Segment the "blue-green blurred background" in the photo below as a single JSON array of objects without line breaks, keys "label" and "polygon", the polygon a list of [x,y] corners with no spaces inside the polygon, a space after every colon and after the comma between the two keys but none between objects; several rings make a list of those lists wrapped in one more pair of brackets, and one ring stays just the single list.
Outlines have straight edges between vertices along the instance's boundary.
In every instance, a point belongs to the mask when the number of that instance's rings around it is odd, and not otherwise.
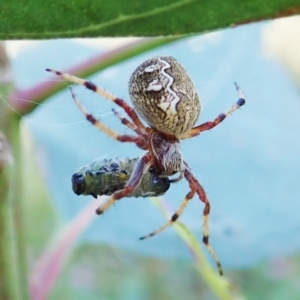
[{"label": "blue-green blurred background", "polygon": [[[246,97],[246,105],[212,130],[182,143],[183,155],[200,181],[204,186],[211,202],[211,213],[210,226],[211,242],[225,269],[248,267],[263,261],[299,252],[300,246],[300,183],[300,141],[299,137],[300,119],[300,103],[299,92],[285,69],[276,60],[269,57],[264,47],[264,38],[271,21],[254,24],[186,38],[135,57],[97,74],[89,78],[102,88],[130,102],[128,94],[128,80],[135,68],[146,59],[158,55],[169,55],[175,57],[186,69],[194,81],[202,101],[202,111],[198,124],[212,119],[229,108],[238,98],[234,85],[235,80],[241,87]],[[29,127],[39,151],[39,159],[54,202],[65,223],[72,220],[89,201],[97,201],[87,197],[77,197],[71,190],[71,175],[80,167],[98,158],[125,157],[139,157],[143,152],[131,144],[122,144],[111,139],[95,129],[86,121],[72,101],[69,90],[66,89],[38,107],[33,113],[23,118]],[[125,199],[121,200],[103,216],[96,219],[82,237],[81,242],[93,242],[120,247],[140,254],[163,258],[189,259],[189,253],[172,228],[151,239],[142,242],[137,239],[164,224],[165,220],[160,211],[147,199]],[[64,71],[69,67],[108,49],[110,41],[97,46],[76,40],[53,40],[30,43],[21,51],[12,52],[12,61],[17,87],[26,88],[54,78],[45,72],[45,67]],[[111,113],[112,104],[80,86],[74,91],[86,108],[98,118],[120,133],[130,133]],[[195,197],[180,219],[195,233],[200,241],[202,237],[202,218],[203,204]],[[184,180],[173,185],[166,195],[170,207],[176,209],[188,191],[188,184]]]}]

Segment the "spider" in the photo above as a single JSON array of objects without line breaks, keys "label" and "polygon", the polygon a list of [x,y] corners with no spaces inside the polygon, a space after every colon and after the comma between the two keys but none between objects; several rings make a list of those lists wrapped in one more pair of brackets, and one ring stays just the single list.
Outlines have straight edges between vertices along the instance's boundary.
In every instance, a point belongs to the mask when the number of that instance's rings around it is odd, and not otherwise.
[{"label": "spider", "polygon": [[[203,242],[216,263],[220,274],[223,274],[222,266],[215,252],[209,242],[209,225],[210,203],[205,191],[201,184],[193,174],[187,163],[183,158],[180,148],[180,141],[197,136],[202,132],[212,129],[219,124],[230,114],[246,103],[241,89],[235,84],[239,97],[238,101],[227,111],[221,114],[212,121],[193,127],[200,114],[201,106],[199,97],[191,79],[183,67],[173,57],[165,56],[159,56],[147,60],[136,68],[129,81],[129,93],[134,107],[129,106],[125,101],[101,89],[91,82],[69,74],[49,69],[45,70],[55,74],[68,81],[82,85],[119,106],[125,111],[128,117],[123,117],[113,109],[114,115],[126,126],[137,135],[120,135],[98,120],[84,108],[70,88],[73,100],[89,122],[117,141],[134,143],[138,147],[146,151],[138,160],[132,173],[124,188],[113,193],[107,201],[95,211],[101,215],[116,201],[121,199],[132,193],[139,185],[145,173],[151,170],[163,178],[177,174],[175,178],[170,179],[170,182],[176,182],[185,177],[189,185],[189,190],[178,209],[167,223],[151,233],[139,239],[145,239],[159,233],[168,227],[178,219],[195,193],[204,204],[203,219]],[[150,126],[147,127],[143,124],[140,117]]]}]

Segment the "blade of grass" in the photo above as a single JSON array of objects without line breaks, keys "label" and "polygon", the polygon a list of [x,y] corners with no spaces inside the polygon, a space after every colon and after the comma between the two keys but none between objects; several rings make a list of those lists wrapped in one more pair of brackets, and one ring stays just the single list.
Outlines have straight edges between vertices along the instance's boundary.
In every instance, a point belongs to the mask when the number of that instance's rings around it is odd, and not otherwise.
[{"label": "blade of grass", "polygon": [[0,264],[1,268],[0,277],[0,299],[20,299],[19,290],[17,287],[18,283],[17,276],[18,278],[18,271],[16,256],[15,246],[13,238],[15,236],[13,232],[12,208],[10,195],[9,194],[9,187],[11,183],[12,167],[13,158],[11,150],[7,140],[3,133],[0,131],[0,198],[1,202],[0,209]]},{"label": "blade of grass", "polygon": [[[0,162],[2,165],[0,172],[0,250],[1,262],[0,266],[1,270],[0,274],[2,275],[0,279],[1,285],[1,291],[6,297],[1,297],[1,299],[9,299],[13,300],[18,299],[27,299],[27,271],[25,247],[25,239],[23,217],[22,186],[21,169],[21,158],[20,153],[21,149],[20,142],[20,117],[12,113],[9,107],[0,100],[0,131],[4,133],[7,140],[3,138],[1,144],[4,148],[2,150]],[[0,95],[6,95],[11,93],[14,87],[13,83],[11,66],[3,43],[0,43]],[[7,155],[14,158],[14,163],[9,165],[7,162]],[[11,150],[11,154],[7,153]]]},{"label": "blade of grass", "polygon": [[[234,285],[225,277],[219,275],[217,271],[212,268],[206,259],[202,249],[196,238],[188,228],[182,223],[177,221],[178,222],[173,223],[173,227],[177,233],[184,242],[188,247],[192,254],[195,263],[194,266],[199,274],[206,283],[217,297],[222,300],[238,300],[244,299],[242,295],[240,295]],[[154,197],[150,199],[156,207],[157,206],[163,213],[167,219],[170,219],[170,214],[168,210],[164,204],[159,198]]]}]

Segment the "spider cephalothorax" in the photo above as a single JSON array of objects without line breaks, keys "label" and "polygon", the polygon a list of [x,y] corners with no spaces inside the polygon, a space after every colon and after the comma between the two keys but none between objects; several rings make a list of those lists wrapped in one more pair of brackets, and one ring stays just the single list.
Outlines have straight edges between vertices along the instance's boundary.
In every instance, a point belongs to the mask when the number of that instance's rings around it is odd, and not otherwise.
[{"label": "spider cephalothorax", "polygon": [[[77,99],[71,89],[72,96],[79,108],[88,120],[99,129],[118,141],[134,143],[146,152],[136,163],[132,173],[124,188],[113,193],[111,197],[101,206],[96,210],[97,214],[102,214],[116,201],[131,194],[139,185],[145,173],[151,170],[155,170],[157,176],[165,177],[179,173],[178,177],[169,181],[172,182],[177,181],[185,177],[189,184],[189,191],[178,209],[166,224],[148,235],[140,239],[145,239],[160,232],[177,220],[184,210],[187,204],[196,193],[204,204],[203,219],[203,241],[218,266],[220,274],[222,274],[221,265],[213,249],[209,243],[209,230],[208,221],[210,210],[210,203],[202,186],[193,174],[187,163],[182,156],[180,148],[180,140],[187,139],[198,135],[202,132],[211,129],[223,121],[226,117],[246,102],[240,88],[236,85],[239,96],[239,100],[227,111],[221,114],[211,122],[206,122],[200,125],[193,127],[200,113],[200,101],[195,88],[189,76],[185,70],[173,57],[160,56],[148,60],[141,64],[133,73],[129,82],[129,91],[135,110],[124,101],[104,91],[92,83],[69,74],[49,69],[47,70],[69,81],[83,85],[123,108],[130,120],[113,110],[122,123],[136,133],[136,135],[119,135],[87,112]],[[142,117],[150,127],[144,126],[138,115]]]}]

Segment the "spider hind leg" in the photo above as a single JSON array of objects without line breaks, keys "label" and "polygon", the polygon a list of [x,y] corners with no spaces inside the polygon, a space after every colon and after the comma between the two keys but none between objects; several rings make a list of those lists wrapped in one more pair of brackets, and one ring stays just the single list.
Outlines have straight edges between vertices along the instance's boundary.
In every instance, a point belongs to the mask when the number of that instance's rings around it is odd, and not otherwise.
[{"label": "spider hind leg", "polygon": [[223,270],[220,262],[212,246],[210,245],[209,240],[209,224],[210,204],[209,200],[207,197],[206,193],[204,189],[200,183],[196,178],[188,167],[185,170],[185,177],[189,183],[190,189],[196,192],[198,195],[200,199],[204,204],[205,206],[203,212],[203,242],[207,249],[210,254],[214,260],[218,268],[220,276],[221,275],[223,275]]},{"label": "spider hind leg", "polygon": [[145,239],[153,236],[161,232],[165,229],[172,225],[180,216],[182,214],[188,203],[193,197],[195,193],[195,191],[190,191],[182,202],[180,206],[176,212],[175,212],[171,218],[167,223],[156,230],[147,235],[140,238],[140,240],[144,240]]}]

